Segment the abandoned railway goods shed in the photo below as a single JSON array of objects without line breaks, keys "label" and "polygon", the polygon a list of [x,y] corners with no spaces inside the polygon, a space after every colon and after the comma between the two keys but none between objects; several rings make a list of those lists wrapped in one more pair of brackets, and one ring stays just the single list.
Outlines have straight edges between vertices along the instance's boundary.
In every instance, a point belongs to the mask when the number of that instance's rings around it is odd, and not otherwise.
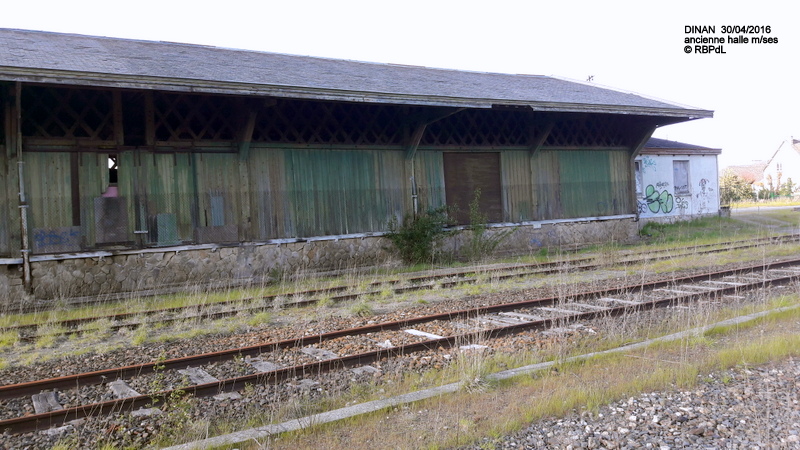
[{"label": "abandoned railway goods shed", "polygon": [[621,91],[552,77],[471,72],[305,57],[193,45],[5,29],[0,31],[0,238],[0,297],[15,298],[27,292],[39,298],[110,293],[213,280],[259,280],[274,270],[345,268],[379,263],[388,256],[384,234],[391,219],[447,204],[465,212],[478,191],[480,209],[496,227],[516,226],[504,245],[521,253],[544,246],[630,238],[637,231],[637,201],[633,171],[635,158],[656,127],[713,115],[711,111],[694,109]]}]

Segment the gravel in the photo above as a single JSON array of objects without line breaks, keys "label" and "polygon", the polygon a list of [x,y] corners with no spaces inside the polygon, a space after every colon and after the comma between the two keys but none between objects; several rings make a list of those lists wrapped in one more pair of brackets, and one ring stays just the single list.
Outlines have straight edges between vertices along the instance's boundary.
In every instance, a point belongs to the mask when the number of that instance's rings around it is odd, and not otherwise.
[{"label": "gravel", "polygon": [[693,390],[647,393],[600,408],[596,413],[573,413],[563,418],[538,421],[520,432],[496,439],[487,439],[470,449],[494,448],[511,449],[637,449],[642,448],[665,449],[800,449],[800,358],[790,358],[763,366],[733,369],[709,376]]},{"label": "gravel", "polygon": [[[291,400],[301,408],[331,393],[343,392],[356,382],[383,379],[383,374],[389,375],[445,365],[448,360],[444,352],[432,356],[414,355],[396,361],[377,363],[379,375],[367,374],[357,376],[349,372],[291,381],[284,387],[255,386],[246,393],[241,403],[208,399],[193,399],[190,403],[157,416],[130,417],[126,415],[81,420],[64,428],[16,436],[0,434],[0,449],[21,448],[48,448],[57,442],[68,442],[80,447],[96,441],[100,437],[123,446],[139,447],[159,445],[153,438],[163,431],[162,424],[178,422],[199,424],[217,417],[248,422],[248,415],[254,411],[272,411],[276,406]],[[19,382],[61,374],[73,373],[185,355],[294,337],[299,333],[312,334],[412,316],[497,303],[518,301],[538,296],[559,296],[578,289],[575,285],[563,283],[552,286],[523,286],[517,291],[464,296],[464,292],[452,292],[449,298],[441,292],[422,293],[418,298],[430,299],[432,304],[410,302],[395,308],[383,305],[378,315],[365,318],[343,317],[323,317],[303,311],[274,318],[286,322],[286,327],[273,327],[229,335],[210,335],[172,342],[155,343],[112,351],[60,357],[28,365],[13,366],[0,371],[0,384]],[[598,423],[619,418],[626,419],[611,429],[592,428],[588,430],[580,421],[589,421],[586,416],[574,419],[575,426],[549,425],[542,436],[531,434],[531,442],[525,437],[515,446],[513,440],[508,441],[509,448],[523,447],[536,448],[540,440],[546,448],[562,448],[572,444],[574,448],[602,448],[603,431],[607,432],[606,441],[622,443],[636,439],[634,434],[653,426],[644,414],[634,411],[626,416],[607,413]],[[583,287],[597,289],[621,283],[621,279],[607,273],[596,272],[583,274],[577,278],[590,279]],[[98,387],[89,387],[78,392],[61,393],[61,400],[69,404],[103,395]],[[213,365],[207,369],[219,379],[244,374],[245,364]],[[505,348],[516,350],[532,345],[528,337],[494,341],[492,351]],[[12,417],[29,412],[29,406],[21,402],[2,402],[0,416]],[[357,353],[361,344],[352,338],[330,341],[331,349],[345,353]],[[661,310],[643,314],[651,319],[638,319],[640,324],[651,321],[656,325],[669,317],[674,321],[678,311]],[[419,327],[433,333],[444,334],[448,325],[434,323]],[[783,428],[797,432],[797,385],[794,385],[794,422]],[[146,391],[152,380],[146,377],[132,383],[137,390]],[[283,358],[274,355],[275,361],[287,365],[296,360],[286,352]],[[174,375],[170,374],[157,382],[170,385],[179,383]],[[665,437],[664,442],[673,449],[685,445]],[[381,343],[390,336],[378,333],[368,338]],[[595,447],[580,443],[584,435],[594,439]],[[721,423],[729,429],[738,429],[723,422],[714,422],[714,430]],[[582,431],[560,432],[556,426]],[[548,343],[536,338],[538,346],[547,347]],[[791,441],[793,434],[786,437],[788,445],[797,445]],[[626,329],[618,324],[616,332],[624,333]],[[629,423],[630,416],[637,416],[637,423]],[[565,436],[567,441],[547,441]],[[695,439],[706,439],[705,434],[695,435]],[[712,444],[700,444],[710,448],[717,448]],[[751,395],[752,402],[762,399]],[[659,278],[658,274],[641,278]],[[798,378],[795,364],[794,380]],[[601,437],[593,436],[598,429]],[[409,335],[403,339],[416,340]]]}]

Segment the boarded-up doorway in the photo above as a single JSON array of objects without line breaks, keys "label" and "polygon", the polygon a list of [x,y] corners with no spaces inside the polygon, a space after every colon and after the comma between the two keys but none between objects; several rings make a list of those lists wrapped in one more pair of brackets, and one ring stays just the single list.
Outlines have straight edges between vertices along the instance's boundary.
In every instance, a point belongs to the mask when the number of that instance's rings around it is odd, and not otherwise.
[{"label": "boarded-up doorway", "polygon": [[448,206],[457,208],[454,216],[458,224],[466,224],[470,223],[469,212],[470,204],[475,197],[476,192],[480,189],[479,211],[487,216],[489,222],[500,222],[502,218],[502,199],[500,165],[500,154],[496,152],[475,153],[445,152],[443,158],[446,202]]}]

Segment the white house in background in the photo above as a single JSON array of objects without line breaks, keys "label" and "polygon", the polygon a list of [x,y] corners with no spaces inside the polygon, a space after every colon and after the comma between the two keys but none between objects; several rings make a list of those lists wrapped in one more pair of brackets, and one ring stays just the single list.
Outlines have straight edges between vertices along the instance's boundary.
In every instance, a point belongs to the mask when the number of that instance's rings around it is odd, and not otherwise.
[{"label": "white house in background", "polygon": [[645,222],[653,220],[668,222],[719,214],[718,162],[717,158],[721,150],[654,138],[651,138],[634,161],[636,189],[639,217]]},{"label": "white house in background", "polygon": [[778,148],[769,160],[763,174],[763,179],[758,182],[760,188],[777,191],[791,178],[793,184],[797,185],[800,181],[800,141],[791,138],[782,142]]}]

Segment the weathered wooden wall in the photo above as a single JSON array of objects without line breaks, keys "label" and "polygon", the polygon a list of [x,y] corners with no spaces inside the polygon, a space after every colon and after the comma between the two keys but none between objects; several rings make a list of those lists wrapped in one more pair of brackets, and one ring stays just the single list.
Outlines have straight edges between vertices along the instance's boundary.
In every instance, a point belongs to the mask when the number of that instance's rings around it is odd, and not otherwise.
[{"label": "weathered wooden wall", "polygon": [[529,151],[508,151],[501,153],[501,169],[503,193],[503,209],[504,215],[503,220],[507,222],[521,222],[535,220],[534,181],[531,166],[531,155]]},{"label": "weathered wooden wall", "polygon": [[629,166],[629,161],[626,157],[627,152],[621,151],[564,151],[558,153],[558,157],[560,184],[560,195],[564,218],[593,217],[622,214],[630,210],[629,199],[629,185],[630,177],[624,168]]},{"label": "weathered wooden wall", "polygon": [[439,208],[445,204],[445,197],[444,176],[442,155],[442,151],[435,151],[418,151],[415,157],[415,179],[416,187],[419,198],[419,210],[422,211]]},{"label": "weathered wooden wall", "polygon": [[16,129],[14,92],[15,88],[13,83],[0,83],[0,256],[9,256],[19,251],[20,242],[19,206],[16,149],[14,130]]},{"label": "weathered wooden wall", "polygon": [[[635,213],[630,197],[630,150],[624,145],[623,120],[603,117],[593,129],[590,115],[561,115],[549,136],[542,134],[542,149],[528,145],[537,134],[550,132],[531,113],[512,110],[454,112],[427,128],[412,159],[406,150],[413,111],[395,106],[280,100],[260,109],[257,103],[207,96],[153,93],[149,95],[49,87],[23,88],[23,156],[34,252],[44,253],[67,249],[88,250],[106,245],[121,247],[216,242],[244,242],[386,231],[389,220],[412,212],[414,191],[418,194],[418,211],[444,206],[448,199],[444,173],[458,165],[458,152],[478,152],[487,157],[499,154],[499,167],[493,165],[485,179],[499,178],[500,192],[485,192],[484,205],[495,221],[516,222],[589,217]],[[12,254],[19,249],[19,225],[16,204],[16,163],[7,144],[0,163],[0,182],[8,188],[0,200],[0,254]],[[118,162],[118,197],[112,201],[102,196],[109,188],[109,156]],[[8,96],[16,86],[5,85],[4,132],[17,126],[9,119],[15,106]],[[82,108],[93,113],[91,121],[81,124]],[[115,207],[122,211],[120,221],[108,220]],[[46,245],[67,236],[61,246]],[[107,223],[119,228],[108,233]]]},{"label": "weathered wooden wall", "polygon": [[404,171],[403,152],[380,150],[284,150],[285,170],[285,185],[283,194],[287,199],[288,207],[284,212],[293,228],[285,230],[287,237],[333,235],[381,231],[385,230],[389,219],[403,213],[403,175]]}]

